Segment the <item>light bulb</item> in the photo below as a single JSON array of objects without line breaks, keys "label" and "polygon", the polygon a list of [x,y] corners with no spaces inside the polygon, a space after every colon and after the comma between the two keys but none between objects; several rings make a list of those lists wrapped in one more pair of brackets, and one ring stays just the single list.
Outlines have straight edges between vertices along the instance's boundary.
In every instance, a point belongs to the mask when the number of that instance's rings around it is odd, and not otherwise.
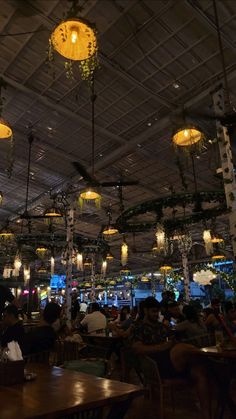
[{"label": "light bulb", "polygon": [[77,30],[72,30],[71,35],[71,41],[74,45],[76,43],[78,38],[78,34]]},{"label": "light bulb", "polygon": [[184,132],[184,136],[187,137],[189,136],[189,130],[185,129]]}]

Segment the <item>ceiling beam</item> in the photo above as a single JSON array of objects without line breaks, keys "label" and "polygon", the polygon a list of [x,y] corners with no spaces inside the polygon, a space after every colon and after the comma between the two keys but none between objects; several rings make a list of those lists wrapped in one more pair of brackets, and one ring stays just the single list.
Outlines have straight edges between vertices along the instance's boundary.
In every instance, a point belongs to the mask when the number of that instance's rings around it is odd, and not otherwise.
[{"label": "ceiling beam", "polygon": [[[191,9],[191,11],[201,23],[203,23],[206,28],[214,35],[217,36],[217,30],[215,22],[200,8],[196,2],[196,0],[185,0],[185,4]],[[234,54],[236,54],[236,47],[222,30],[221,32],[221,36],[225,45],[226,46],[231,49]],[[224,22],[221,23],[224,24]]]},{"label": "ceiling beam", "polygon": [[[87,127],[91,128],[91,122],[87,119],[76,113],[68,109],[64,106],[52,100],[47,97],[43,96],[32,89],[18,82],[3,74],[1,74],[2,79],[10,86],[17,90],[29,95],[29,96],[34,97],[40,102],[49,108],[55,111],[55,110],[73,120],[77,122],[77,123],[81,122],[83,124]],[[102,135],[121,144],[125,144],[126,140],[119,136],[114,134],[100,126],[96,124],[96,131]]]}]

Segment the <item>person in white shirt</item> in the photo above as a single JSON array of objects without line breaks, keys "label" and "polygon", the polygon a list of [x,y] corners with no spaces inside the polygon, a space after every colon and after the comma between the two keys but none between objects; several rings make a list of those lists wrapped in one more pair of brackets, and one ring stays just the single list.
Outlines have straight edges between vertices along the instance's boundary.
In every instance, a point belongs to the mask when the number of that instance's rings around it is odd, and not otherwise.
[{"label": "person in white shirt", "polygon": [[80,312],[82,313],[86,313],[87,311],[87,304],[85,302],[81,302],[80,305]]},{"label": "person in white shirt", "polygon": [[91,313],[86,315],[80,324],[83,326],[87,327],[88,333],[92,333],[97,331],[100,330],[104,330],[106,327],[106,317],[100,312],[99,305],[98,303],[92,303],[91,306]]}]

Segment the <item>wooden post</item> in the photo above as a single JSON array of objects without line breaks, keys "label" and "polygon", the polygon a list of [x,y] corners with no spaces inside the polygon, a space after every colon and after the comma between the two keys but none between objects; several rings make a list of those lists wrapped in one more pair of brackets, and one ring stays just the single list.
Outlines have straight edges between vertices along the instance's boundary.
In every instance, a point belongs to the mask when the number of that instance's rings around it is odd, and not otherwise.
[{"label": "wooden post", "polygon": [[184,289],[186,302],[189,302],[190,300],[190,295],[191,297],[190,290],[190,282],[189,277],[188,260],[187,253],[185,252],[181,252],[182,260],[183,271],[184,281]]},{"label": "wooden post", "polygon": [[[226,197],[227,207],[230,211],[229,218],[229,223],[234,259],[236,255],[236,184],[233,163],[231,146],[227,128],[221,125],[221,123],[218,119],[216,122],[217,132],[217,136],[221,161],[221,165],[223,177],[224,187]],[[224,92],[223,88],[213,94],[213,101],[215,113],[218,115],[224,113]]]},{"label": "wooden post", "polygon": [[73,259],[73,241],[74,219],[74,210],[72,206],[68,209],[67,216],[67,255],[66,276],[66,294],[65,292],[66,298],[66,320],[71,321],[71,287],[73,262],[72,257]]}]

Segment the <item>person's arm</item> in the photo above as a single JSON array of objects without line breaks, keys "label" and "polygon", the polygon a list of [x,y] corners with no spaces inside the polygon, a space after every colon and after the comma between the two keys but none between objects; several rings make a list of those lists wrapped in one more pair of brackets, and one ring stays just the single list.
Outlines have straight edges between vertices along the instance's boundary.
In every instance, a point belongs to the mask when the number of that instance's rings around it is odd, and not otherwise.
[{"label": "person's arm", "polygon": [[87,315],[81,320],[80,325],[83,326],[87,326],[88,322],[88,320]]},{"label": "person's arm", "polygon": [[133,349],[136,353],[138,355],[147,355],[155,353],[164,351],[172,348],[174,343],[172,341],[164,342],[165,343],[147,345],[142,343],[141,341],[138,341],[133,344]]}]

